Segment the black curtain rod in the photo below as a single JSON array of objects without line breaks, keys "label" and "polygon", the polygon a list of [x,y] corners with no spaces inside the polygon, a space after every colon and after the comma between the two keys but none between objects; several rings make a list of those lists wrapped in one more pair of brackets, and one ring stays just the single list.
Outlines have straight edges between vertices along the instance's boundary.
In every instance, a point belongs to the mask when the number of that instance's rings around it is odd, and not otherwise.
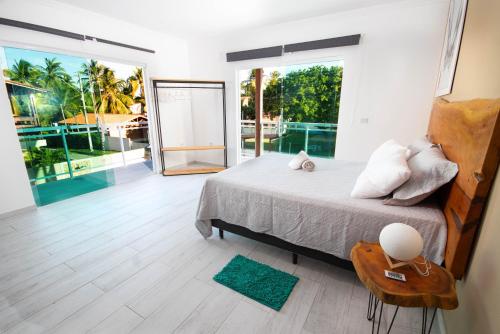
[{"label": "black curtain rod", "polygon": [[263,48],[240,51],[226,53],[226,62],[232,62],[245,60],[258,59],[272,57],[278,57],[282,56],[286,53],[314,50],[347,46],[358,45],[360,41],[361,36],[359,33],[354,35],[350,35],[318,40],[309,41]]},{"label": "black curtain rod", "polygon": [[112,41],[91,36],[80,34],[75,33],[67,31],[34,24],[3,18],[0,17],[0,24],[3,25],[25,29],[64,37],[83,41],[87,40],[91,40],[102,43],[136,50],[151,53],[155,53],[154,50],[144,48],[122,43]]},{"label": "black curtain rod", "polygon": [[346,46],[358,45],[360,40],[361,34],[354,34],[356,35],[351,35],[332,38],[304,42],[289,44],[284,45],[284,53],[303,51],[315,50],[319,49],[332,48]]}]

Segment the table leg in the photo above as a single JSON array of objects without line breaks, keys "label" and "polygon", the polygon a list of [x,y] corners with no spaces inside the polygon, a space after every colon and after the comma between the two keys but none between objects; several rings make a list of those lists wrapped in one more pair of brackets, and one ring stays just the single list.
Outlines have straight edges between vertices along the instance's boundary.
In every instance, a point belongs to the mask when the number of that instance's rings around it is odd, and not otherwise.
[{"label": "table leg", "polygon": [[367,320],[370,321],[374,320],[375,319],[376,311],[379,301],[370,291],[369,300],[367,314]]},{"label": "table leg", "polygon": [[427,327],[428,309],[427,307],[423,307],[422,318],[422,326],[421,333],[424,334],[430,334],[435,317],[437,312],[437,308],[435,308],[432,316],[430,324],[428,330]]},{"label": "table leg", "polygon": [[388,329],[387,333],[390,333],[391,330],[395,319],[399,309],[399,306],[397,306],[392,318],[390,325]]},{"label": "table leg", "polygon": [[372,321],[374,318],[374,314],[372,315],[373,304],[374,302],[374,297],[372,293],[370,291],[369,298],[367,314],[367,319],[368,321]]},{"label": "table leg", "polygon": [[[379,312],[377,329],[376,334],[379,334],[380,330],[381,317],[382,317],[384,303],[380,301],[371,293],[370,293],[369,297],[367,315],[367,320],[372,322],[372,334],[375,334],[376,311],[377,312],[378,305],[380,302],[380,308]],[[389,334],[391,330],[399,309],[398,305],[393,315],[388,329],[386,334]]]},{"label": "table leg", "polygon": [[372,334],[374,333],[375,323],[376,314],[378,303],[378,298],[377,300],[374,296],[373,307],[373,315],[370,317],[372,322]]},{"label": "table leg", "polygon": [[[381,319],[382,316],[384,303],[382,302],[381,301],[381,305],[379,313],[377,329],[377,334],[379,334],[380,329]],[[372,328],[372,334],[374,334],[373,331],[373,325]]]}]

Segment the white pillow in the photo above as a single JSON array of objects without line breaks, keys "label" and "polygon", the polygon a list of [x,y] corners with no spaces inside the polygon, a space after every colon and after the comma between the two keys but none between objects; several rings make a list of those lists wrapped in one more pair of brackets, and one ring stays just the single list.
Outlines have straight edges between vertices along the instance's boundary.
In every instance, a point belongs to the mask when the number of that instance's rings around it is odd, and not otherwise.
[{"label": "white pillow", "polygon": [[407,161],[410,151],[405,147],[399,144],[394,140],[389,140],[383,144],[372,153],[366,167],[359,176],[351,193],[351,197],[358,198],[376,198],[388,195],[395,189],[400,186],[409,179],[411,175],[411,171],[408,166]]},{"label": "white pillow", "polygon": [[409,206],[417,204],[429,196],[442,186],[455,177],[458,172],[458,165],[446,159],[443,153],[439,147],[432,147],[423,150],[409,160],[408,164],[412,172],[410,179],[400,187],[394,191],[393,197],[384,200],[384,204],[390,205]]},{"label": "white pillow", "polygon": [[410,151],[410,158],[414,156],[418,153],[429,148],[435,147],[439,147],[440,149],[440,145],[432,143],[426,136],[424,137],[419,138],[411,143],[408,147]]}]

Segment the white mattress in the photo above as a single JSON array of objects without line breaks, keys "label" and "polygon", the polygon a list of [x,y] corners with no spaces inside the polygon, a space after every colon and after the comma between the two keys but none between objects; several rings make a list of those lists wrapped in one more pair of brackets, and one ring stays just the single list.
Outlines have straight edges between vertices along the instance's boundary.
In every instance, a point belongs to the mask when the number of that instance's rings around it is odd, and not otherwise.
[{"label": "white mattress", "polygon": [[209,177],[206,181],[201,194],[197,215],[196,226],[202,235],[207,238],[212,235],[211,219],[220,219],[228,223],[245,227],[253,231],[269,234],[292,243],[322,251],[344,259],[350,259],[350,251],[358,240],[377,241],[381,229],[390,223],[399,222],[413,226],[420,232],[424,240],[424,256],[437,263],[443,262],[447,231],[444,215],[436,204],[426,203],[411,207],[388,206],[383,204],[381,199],[354,199],[349,195],[357,177],[364,167],[365,163],[359,163],[315,158],[316,171],[290,170],[287,165],[292,156],[281,154],[268,154],[256,159],[251,160]]}]

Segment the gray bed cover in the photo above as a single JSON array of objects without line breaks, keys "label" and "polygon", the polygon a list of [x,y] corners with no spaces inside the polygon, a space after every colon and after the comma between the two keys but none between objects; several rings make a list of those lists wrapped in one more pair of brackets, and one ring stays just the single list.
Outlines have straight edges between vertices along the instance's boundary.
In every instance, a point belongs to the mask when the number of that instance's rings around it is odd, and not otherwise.
[{"label": "gray bed cover", "polygon": [[316,169],[312,173],[301,170],[291,170],[287,165],[292,156],[283,154],[267,154],[214,175],[207,178],[200,197],[196,225],[201,234],[206,238],[212,235],[211,219],[220,219],[228,223],[243,226],[253,231],[269,234],[292,243],[329,253],[343,259],[350,259],[350,250],[358,240],[377,241],[381,229],[390,223],[399,222],[413,226],[420,232],[424,240],[424,256],[437,263],[443,262],[447,231],[445,218],[440,208],[431,202],[409,207],[388,206],[383,204],[381,199],[354,199],[349,196],[357,177],[364,167],[364,163],[315,158]]}]

